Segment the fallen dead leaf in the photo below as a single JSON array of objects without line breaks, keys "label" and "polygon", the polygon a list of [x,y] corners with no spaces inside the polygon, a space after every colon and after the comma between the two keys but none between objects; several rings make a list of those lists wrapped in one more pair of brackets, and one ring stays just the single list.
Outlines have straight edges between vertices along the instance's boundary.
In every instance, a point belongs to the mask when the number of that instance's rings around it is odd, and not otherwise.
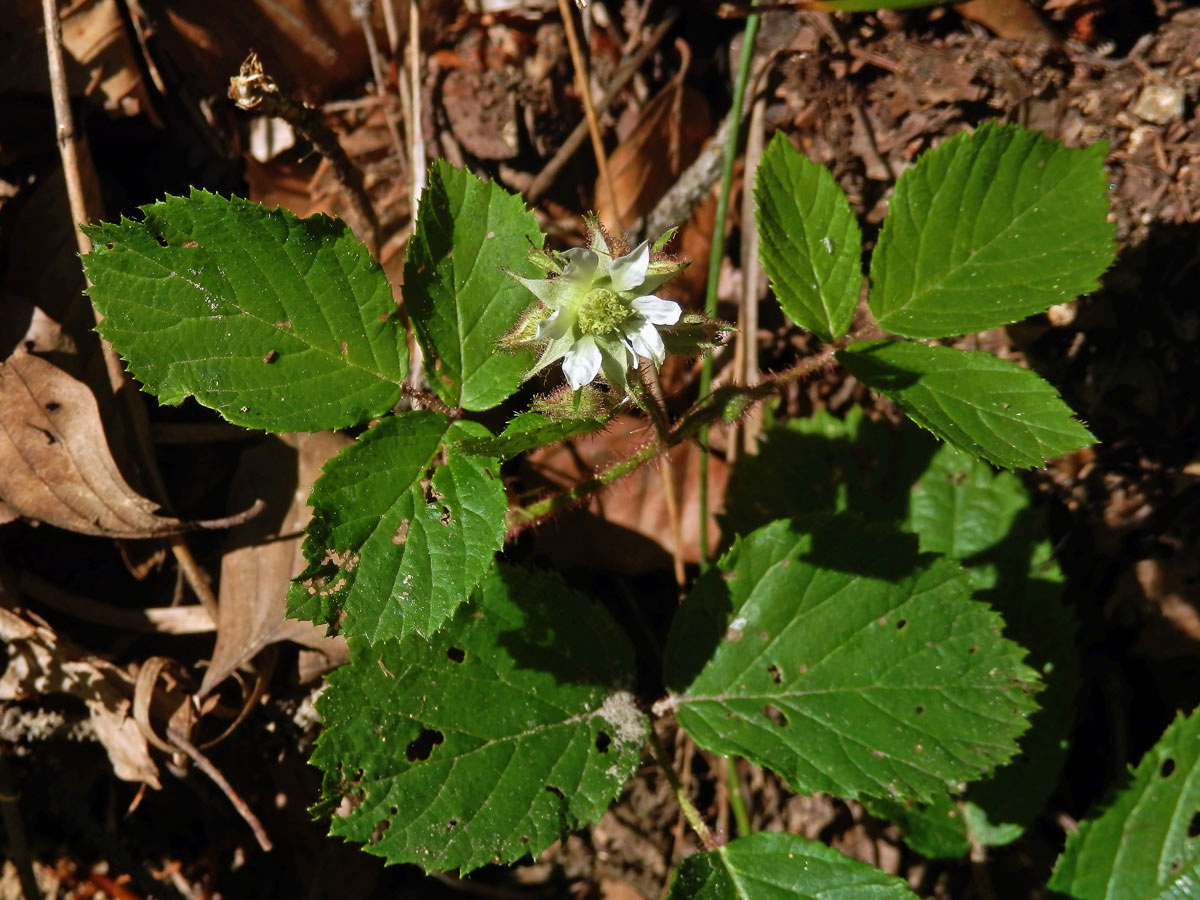
[{"label": "fallen dead leaf", "polygon": [[144,538],[179,533],[187,526],[177,518],[157,515],[158,505],[129,486],[109,450],[95,397],[87,386],[41,357],[19,351],[0,366],[0,499],[20,515],[74,532],[119,538]]},{"label": "fallen dead leaf", "polygon": [[[591,499],[585,507],[567,512],[540,527],[538,545],[561,565],[595,565],[597,546],[605,547],[605,565],[629,574],[670,567],[673,545],[671,521],[662,484],[667,469],[660,463],[646,464]],[[529,455],[528,463],[541,478],[560,489],[585,481],[597,470],[625,458],[652,437],[649,425],[642,419],[624,415],[616,417],[608,430],[571,443],[544,448]],[[670,472],[680,507],[682,556],[685,563],[699,561],[699,447],[690,441],[674,448],[669,454]],[[716,551],[720,535],[714,514],[724,494],[728,475],[725,464],[718,457],[709,457],[709,553]]]},{"label": "fallen dead leaf", "polygon": [[347,654],[344,638],[326,636],[324,628],[286,617],[286,594],[290,581],[305,565],[301,552],[302,532],[312,515],[306,498],[325,461],[352,441],[343,435],[325,432],[311,435],[287,435],[269,439],[244,454],[231,491],[230,502],[234,508],[260,497],[266,501],[266,513],[229,531],[230,550],[222,559],[215,648],[197,696],[202,698],[269,644],[289,640],[323,653],[327,669],[340,664]]},{"label": "fallen dead leaf", "polygon": [[0,500],[19,515],[82,534],[126,538],[144,538],[178,533],[188,527],[178,519],[157,514],[158,505],[130,488],[110,452],[95,397],[88,387],[45,359],[20,351],[0,365]]},{"label": "fallen dead leaf", "polygon": [[[708,102],[698,91],[682,85],[681,79],[675,79],[663,88],[641,111],[636,123],[610,156],[608,166],[613,185],[612,198],[598,179],[594,193],[597,216],[612,228],[630,226],[653,208],[678,179],[682,171],[693,162],[713,130]],[[694,260],[707,258],[715,219],[715,199],[711,196],[697,207],[668,249]],[[692,266],[666,285],[662,293],[683,301],[694,301],[702,296],[707,276],[703,266]]]},{"label": "fallen dead leaf", "polygon": [[1040,43],[1054,43],[1058,41],[1058,36],[1037,11],[1027,0],[966,0],[955,5],[955,9],[963,16],[985,26],[1000,38]]},{"label": "fallen dead leaf", "polygon": [[143,782],[157,789],[161,787],[157,768],[150,755],[147,743],[131,714],[134,677],[130,672],[98,656],[87,653],[59,636],[49,628],[5,606],[0,606],[0,636],[8,645],[8,666],[0,680],[0,700],[17,701],[55,694],[67,694],[81,699],[85,704],[97,739],[105,748],[117,777],[131,782]]}]

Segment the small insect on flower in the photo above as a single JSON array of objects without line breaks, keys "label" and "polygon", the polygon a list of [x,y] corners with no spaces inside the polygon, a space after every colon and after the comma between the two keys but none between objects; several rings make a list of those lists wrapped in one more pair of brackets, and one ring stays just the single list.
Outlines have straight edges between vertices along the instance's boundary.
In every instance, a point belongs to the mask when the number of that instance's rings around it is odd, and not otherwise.
[{"label": "small insect on flower", "polygon": [[687,265],[675,260],[651,260],[651,244],[645,241],[627,254],[614,258],[603,232],[595,223],[591,223],[590,246],[572,249],[546,257],[546,267],[560,274],[538,280],[512,275],[544,304],[517,329],[524,336],[513,335],[512,343],[543,345],[542,353],[530,376],[561,360],[564,374],[572,390],[578,390],[601,374],[614,387],[628,391],[627,372],[638,365],[638,356],[649,360],[658,368],[667,353],[657,328],[677,324],[682,312],[677,303],[654,296],[653,292]]}]

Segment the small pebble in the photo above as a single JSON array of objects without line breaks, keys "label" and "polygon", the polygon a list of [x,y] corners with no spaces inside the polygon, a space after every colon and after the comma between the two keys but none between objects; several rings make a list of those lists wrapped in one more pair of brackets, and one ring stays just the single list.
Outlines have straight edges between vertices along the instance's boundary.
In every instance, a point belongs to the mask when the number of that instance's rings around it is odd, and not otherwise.
[{"label": "small pebble", "polygon": [[1182,88],[1175,85],[1166,85],[1148,84],[1143,89],[1131,109],[1135,114],[1146,121],[1159,125],[1164,125],[1183,118],[1185,94]]}]

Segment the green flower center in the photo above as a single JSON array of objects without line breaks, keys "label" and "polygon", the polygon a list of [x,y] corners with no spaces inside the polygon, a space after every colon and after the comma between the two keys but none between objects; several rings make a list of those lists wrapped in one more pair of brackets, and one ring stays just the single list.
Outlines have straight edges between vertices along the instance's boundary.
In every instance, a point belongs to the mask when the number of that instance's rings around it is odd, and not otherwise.
[{"label": "green flower center", "polygon": [[619,330],[620,326],[634,314],[628,303],[611,290],[603,288],[591,290],[586,296],[579,307],[578,324],[582,333],[600,336],[609,335]]}]

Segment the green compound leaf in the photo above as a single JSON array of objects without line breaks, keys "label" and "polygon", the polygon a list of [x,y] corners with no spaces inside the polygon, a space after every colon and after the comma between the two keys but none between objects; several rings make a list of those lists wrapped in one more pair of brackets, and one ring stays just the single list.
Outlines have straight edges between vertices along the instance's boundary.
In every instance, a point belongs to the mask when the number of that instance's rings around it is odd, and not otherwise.
[{"label": "green compound leaf", "polygon": [[891,398],[919,425],[961,450],[1005,468],[1043,466],[1046,459],[1085,446],[1094,440],[1088,430],[1076,420],[1055,389],[1035,373],[984,352],[972,352],[900,341],[878,341],[855,344],[837,354],[839,360],[852,375],[874,390]]},{"label": "green compound leaf", "polygon": [[469,437],[461,440],[455,445],[459,452],[470,455],[492,456],[504,460],[510,459],[523,452],[605,427],[606,422],[598,419],[561,419],[534,412],[526,412],[515,415],[499,436]]},{"label": "green compound leaf", "polygon": [[505,352],[496,343],[510,331],[530,304],[529,292],[518,282],[504,273],[504,266],[523,276],[534,277],[539,273],[526,259],[530,246],[541,248],[544,238],[533,215],[525,209],[523,201],[495,184],[482,182],[471,173],[436,159],[430,171],[430,185],[421,198],[417,227],[411,241],[405,266],[404,299],[418,339],[430,363],[430,383],[446,405],[481,411],[497,405],[516,391],[536,359],[530,352]]},{"label": "green compound leaf", "polygon": [[1200,710],[1177,718],[1131,774],[1128,783],[1119,789],[1102,811],[1081,823],[1078,831],[1068,837],[1066,848],[1058,861],[1048,887],[1055,897],[1077,900],[1162,900],[1200,897],[1200,836],[1196,836],[1195,818],[1200,807]]},{"label": "green compound leaf", "polygon": [[861,232],[846,196],[825,167],[811,161],[794,149],[784,134],[778,131],[761,159],[755,192],[756,217],[761,238],[760,257],[784,312],[794,322],[828,342],[844,335],[850,327],[863,280]]},{"label": "green compound leaf", "polygon": [[665,669],[678,721],[703,748],[722,755],[736,754],[777,771],[796,792],[822,791],[849,798],[862,796],[928,799],[1011,758],[1036,702],[1037,674],[1022,664],[1023,649],[1000,636],[1001,619],[985,604],[972,599],[966,575],[950,560],[917,556],[910,538],[843,519],[819,519],[809,523],[813,533],[799,535],[790,521],[771,524],[738,541],[717,569],[702,577],[675,619],[667,647]]},{"label": "green compound leaf", "polygon": [[144,219],[86,227],[96,249],[83,258],[91,287],[88,294],[104,317],[98,330],[129,363],[132,374],[165,404],[179,404],[190,395],[237,425],[277,432],[335,429],[359,424],[389,411],[400,398],[400,384],[407,374],[408,352],[406,338],[386,276],[344,224],[319,214],[302,220],[283,210],[270,210],[241,198],[224,198],[194,188],[188,198],[174,197],[143,207]]},{"label": "green compound leaf", "polygon": [[635,673],[632,645],[604,610],[565,586],[555,573],[529,573],[503,564],[492,571],[468,605],[429,642],[416,638],[375,644],[353,643],[352,663],[334,672],[318,704],[325,726],[311,761],[323,770],[326,805],[332,808],[346,795],[354,799],[348,815],[333,817],[331,833],[367,845],[363,848],[393,863],[414,862],[431,871],[470,870],[491,862],[508,863],[538,852],[573,830],[598,820],[639,763],[648,725],[629,692]]},{"label": "green compound leaf", "polygon": [[946,795],[927,805],[869,801],[872,812],[896,821],[909,844],[927,857],[964,857],[972,846],[998,846],[1014,841],[1043,809],[1065,762],[1068,738],[1073,726],[1078,677],[1074,619],[1061,600],[1063,577],[1053,559],[1044,518],[1033,510],[1027,489],[1013,473],[1001,472],[949,446],[941,447],[911,491],[909,526],[919,537],[921,550],[946,554],[962,563],[979,596],[1004,615],[1006,635],[1030,651],[1027,662],[1041,674],[1046,689],[1037,697],[1042,708],[1032,715],[1030,730],[1021,738],[1021,754],[986,780],[972,784],[964,794]]},{"label": "green compound leaf", "polygon": [[326,465],[310,496],[313,513],[303,551],[309,565],[289,590],[289,615],[335,626],[347,636],[363,636],[372,641],[416,633],[427,637],[442,625],[480,582],[504,542],[506,501],[497,460],[449,453],[447,463],[436,468],[428,482],[425,477],[443,440],[486,433],[482,426],[454,423],[435,412],[417,411],[388,418],[376,424]]},{"label": "green compound leaf", "polygon": [[713,851],[692,854],[678,866],[667,900],[856,900],[916,900],[903,881],[829,847],[794,835],[760,832],[733,841]]},{"label": "green compound leaf", "polygon": [[1108,221],[1107,178],[1103,165],[1107,144],[1100,143],[1084,149],[1070,149],[1016,125],[985,123],[972,134],[959,134],[925,155],[898,180],[871,264],[870,309],[881,328],[908,337],[933,338],[980,331],[1011,323],[1095,289],[1114,256],[1114,225]]}]

